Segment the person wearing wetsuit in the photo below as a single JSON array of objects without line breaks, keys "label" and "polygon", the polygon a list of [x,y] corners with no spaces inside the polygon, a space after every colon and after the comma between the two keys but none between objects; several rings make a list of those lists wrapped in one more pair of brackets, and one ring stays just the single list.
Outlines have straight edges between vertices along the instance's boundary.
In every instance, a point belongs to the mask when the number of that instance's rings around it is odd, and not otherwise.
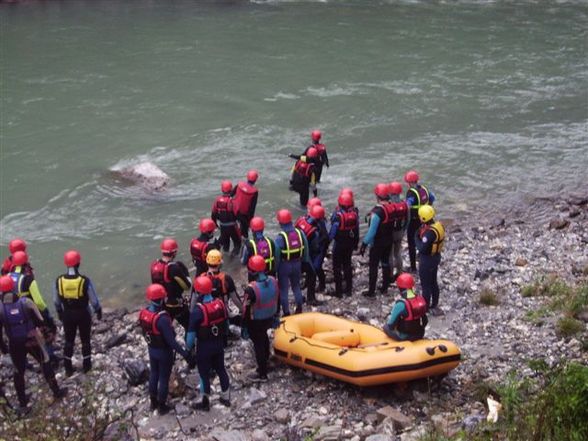
[{"label": "person wearing wetsuit", "polygon": [[43,336],[45,349],[48,354],[53,367],[56,368],[59,364],[59,360],[55,353],[53,345],[57,331],[57,327],[53,318],[41,294],[36,280],[32,272],[26,272],[25,269],[28,263],[28,255],[23,251],[16,251],[12,256],[12,262],[13,264],[12,271],[7,275],[13,279],[14,285],[13,292],[20,297],[28,297],[34,302],[43,318],[43,322],[39,327]]},{"label": "person wearing wetsuit", "polygon": [[439,289],[437,275],[445,238],[445,229],[441,222],[434,220],[435,210],[431,205],[426,205],[419,208],[418,215],[421,222],[421,226],[415,236],[415,240],[419,258],[419,274],[423,296],[427,302],[428,309],[434,315],[439,315],[443,312],[438,308],[439,296]]},{"label": "person wearing wetsuit", "polygon": [[390,191],[390,204],[392,204],[391,220],[393,224],[392,241],[392,248],[390,256],[391,266],[396,271],[392,274],[391,281],[394,282],[399,274],[403,271],[402,254],[402,242],[410,217],[410,210],[406,201],[401,201],[400,196],[402,192],[402,184],[398,182],[392,182],[389,187]]},{"label": "person wearing wetsuit", "polygon": [[401,273],[396,280],[397,285],[401,292],[401,297],[395,302],[389,317],[383,329],[386,334],[391,338],[398,341],[415,341],[423,338],[428,321],[426,314],[427,308],[425,299],[414,292],[414,278],[408,273]]},{"label": "person wearing wetsuit", "polygon": [[[223,302],[227,309],[229,323],[236,325],[240,325],[241,321],[241,314],[243,307],[242,299],[238,295],[233,278],[225,272],[221,271],[222,259],[222,253],[218,250],[210,250],[207,256],[208,271],[200,275],[207,277],[211,280],[213,285],[212,296],[215,298],[220,298]],[[190,310],[193,311],[198,296],[193,290],[190,306]],[[226,325],[223,339],[223,343],[227,348],[229,329]],[[229,299],[233,306],[232,310],[229,306]]]},{"label": "person wearing wetsuit", "polygon": [[[308,150],[307,154],[299,157],[292,170],[290,182],[290,189],[299,193],[300,204],[304,207],[306,207],[309,199],[310,190],[312,187],[313,194],[316,198],[318,191],[316,187],[316,173],[314,160],[318,157],[318,152],[314,147]],[[295,155],[289,155],[292,157],[298,157]]]},{"label": "person wearing wetsuit", "polygon": [[176,340],[171,315],[164,309],[164,300],[167,294],[165,288],[159,284],[150,284],[146,290],[146,297],[150,302],[148,306],[139,312],[139,324],[142,329],[148,348],[150,367],[149,385],[150,405],[151,410],[158,410],[161,415],[168,413],[172,409],[166,404],[169,388],[169,381],[175,357],[176,351],[184,358],[190,367],[193,367],[194,362],[188,351],[181,346]]},{"label": "person wearing wetsuit", "polygon": [[[329,239],[333,241],[332,255],[335,286],[335,297],[350,296],[352,295],[353,281],[352,258],[353,251],[356,250],[359,242],[359,219],[358,210],[354,206],[353,196],[349,193],[340,193],[338,200],[338,206],[331,218],[331,227],[329,233]],[[343,287],[343,281],[345,281],[345,287]]]},{"label": "person wearing wetsuit", "polygon": [[219,241],[222,248],[225,253],[229,252],[231,239],[233,243],[233,255],[238,255],[241,247],[241,235],[240,230],[237,224],[237,218],[233,201],[231,195],[233,188],[231,181],[226,180],[221,183],[221,188],[222,194],[216,198],[212,206],[211,218],[220,229],[220,236]]},{"label": "person wearing wetsuit", "polygon": [[255,170],[249,170],[246,177],[246,181],[239,182],[234,188],[232,193],[236,215],[241,227],[241,234],[246,241],[249,237],[248,233],[250,220],[254,217],[258,198],[258,190],[255,184],[259,177],[259,173]]},{"label": "person wearing wetsuit", "polygon": [[311,207],[308,214],[297,219],[295,226],[304,233],[308,241],[309,251],[309,263],[302,263],[302,270],[305,274],[306,278],[307,296],[307,301],[310,306],[317,306],[323,303],[316,298],[316,282],[318,277],[319,283],[318,292],[324,292],[326,283],[326,277],[322,265],[327,248],[329,243],[328,234],[324,220],[325,211],[322,206],[317,204]]},{"label": "person wearing wetsuit", "polygon": [[280,302],[284,316],[290,315],[289,301],[288,295],[290,285],[294,294],[296,306],[295,314],[302,313],[303,298],[300,286],[301,272],[302,263],[310,263],[308,252],[308,242],[305,234],[292,224],[292,216],[290,211],[286,209],[282,209],[277,212],[277,220],[280,225],[281,231],[274,241],[276,246],[276,263],[280,296]]},{"label": "person wearing wetsuit", "polygon": [[222,300],[212,296],[213,285],[209,277],[201,276],[195,279],[194,288],[197,298],[197,302],[191,311],[190,322],[186,338],[187,348],[191,351],[196,344],[196,359],[201,382],[202,400],[194,405],[194,409],[209,411],[211,388],[210,381],[212,369],[219,377],[221,388],[220,403],[228,407],[230,406],[230,380],[225,367],[223,337],[228,318],[225,306]]},{"label": "person wearing wetsuit", "polygon": [[416,271],[416,252],[415,235],[421,225],[418,214],[419,207],[426,205],[432,205],[435,201],[435,195],[419,182],[420,177],[416,171],[410,170],[405,174],[404,179],[409,186],[405,198],[405,200],[410,207],[410,216],[407,228],[407,238],[411,271]]},{"label": "person wearing wetsuit", "polygon": [[279,301],[279,291],[277,282],[275,278],[266,274],[266,263],[262,256],[256,255],[249,259],[248,266],[249,272],[255,275],[255,280],[251,282],[244,292],[244,307],[242,327],[249,335],[253,343],[258,370],[247,377],[254,382],[267,382],[268,364],[270,353],[270,343],[267,331],[272,327],[277,314]]},{"label": "person wearing wetsuit", "polygon": [[[274,240],[264,234],[265,224],[263,218],[257,216],[251,219],[250,226],[252,233],[252,238],[246,241],[243,250],[241,261],[242,265],[247,265],[251,256],[258,255],[262,256],[266,263],[266,274],[276,277],[276,265],[275,260],[276,250]],[[255,279],[255,275],[248,272],[248,281],[250,282]]]},{"label": "person wearing wetsuit", "polygon": [[184,298],[183,293],[191,288],[189,272],[185,264],[180,261],[173,261],[178,251],[178,244],[174,239],[166,238],[161,243],[160,248],[162,253],[162,257],[152,262],[150,270],[151,274],[151,282],[159,284],[165,287],[167,294],[165,305],[166,309],[170,314],[173,319],[177,320],[184,329],[188,329],[189,315],[188,301]]},{"label": "person wearing wetsuit", "polygon": [[362,257],[368,245],[370,247],[369,256],[369,289],[362,294],[368,297],[374,297],[375,293],[378,272],[378,268],[381,264],[382,274],[382,284],[380,288],[381,294],[386,292],[390,283],[391,276],[389,262],[389,257],[392,246],[392,234],[393,230],[392,211],[392,207],[389,202],[389,188],[387,184],[380,183],[375,186],[374,192],[377,199],[377,204],[372,210],[369,220],[369,229],[363,240],[360,250]]},{"label": "person wearing wetsuit", "polygon": [[[9,353],[14,367],[14,384],[20,407],[24,409],[27,407],[29,398],[25,391],[25,374],[27,353],[31,355],[40,363],[44,377],[50,388],[56,400],[66,395],[67,389],[59,387],[47,352],[39,328],[44,322],[42,315],[32,300],[26,296],[20,297],[14,293],[14,282],[10,276],[0,276],[0,349],[4,354]],[[8,337],[8,344],[4,343],[3,333]]]},{"label": "person wearing wetsuit", "polygon": [[220,249],[219,240],[214,238],[214,233],[216,226],[215,222],[209,218],[202,218],[199,223],[199,227],[200,235],[192,240],[190,246],[190,251],[193,263],[195,266],[197,275],[207,271],[208,267],[206,263],[206,257],[209,250],[214,249]]},{"label": "person wearing wetsuit", "polygon": [[83,372],[87,372],[92,368],[91,353],[91,336],[92,318],[89,304],[90,302],[98,320],[102,320],[102,310],[93,284],[90,278],[79,273],[79,268],[81,261],[81,254],[75,250],[65,252],[64,261],[68,271],[57,278],[54,287],[54,303],[59,319],[63,322],[64,334],[64,344],[63,353],[66,376],[70,377],[73,373],[72,359],[76,334],[79,330],[82,349],[83,363]]}]

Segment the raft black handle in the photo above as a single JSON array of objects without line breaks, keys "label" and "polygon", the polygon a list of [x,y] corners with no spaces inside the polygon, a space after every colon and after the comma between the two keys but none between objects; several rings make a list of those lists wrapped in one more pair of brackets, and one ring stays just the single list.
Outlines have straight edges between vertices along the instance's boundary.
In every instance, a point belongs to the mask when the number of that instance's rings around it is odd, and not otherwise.
[{"label": "raft black handle", "polygon": [[289,340],[289,343],[293,343],[296,339],[297,341],[297,337],[295,336],[293,337]]},{"label": "raft black handle", "polygon": [[441,344],[439,344],[439,345],[431,347],[427,347],[426,350],[427,354],[431,356],[433,356],[435,353],[435,349],[439,348],[438,349],[442,352],[445,353],[449,350],[448,349],[445,345]]},{"label": "raft black handle", "polygon": [[344,355],[347,351],[348,353],[348,349],[344,348],[346,349],[342,349],[338,354],[340,356]]}]

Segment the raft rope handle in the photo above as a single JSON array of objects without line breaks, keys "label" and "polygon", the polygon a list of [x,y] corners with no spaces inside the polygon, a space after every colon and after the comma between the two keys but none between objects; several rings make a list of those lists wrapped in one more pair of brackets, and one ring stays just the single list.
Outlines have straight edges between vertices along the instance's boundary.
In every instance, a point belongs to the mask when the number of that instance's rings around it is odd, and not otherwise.
[{"label": "raft rope handle", "polygon": [[[360,347],[328,347],[312,343],[305,337],[298,337],[294,331],[287,331],[285,324],[285,320],[282,320],[280,323],[286,333],[294,335],[289,341],[290,344],[297,340],[302,340],[307,344],[312,347],[317,347],[322,349],[333,350],[339,350],[339,356],[343,355],[352,349],[365,349]],[[402,352],[405,348],[401,346],[394,346],[385,349],[395,349],[395,352]],[[377,345],[388,345],[390,342],[384,342]],[[440,347],[443,352],[446,352],[446,347],[442,345],[438,346],[443,346],[444,350]],[[435,349],[433,348],[427,348],[427,353],[429,349]],[[355,332],[352,328],[350,332]]]},{"label": "raft rope handle", "polygon": [[435,355],[435,349],[437,349],[438,348],[441,352],[446,353],[448,349],[447,348],[445,345],[441,344],[431,347],[427,347],[426,350],[427,354],[431,356]]}]

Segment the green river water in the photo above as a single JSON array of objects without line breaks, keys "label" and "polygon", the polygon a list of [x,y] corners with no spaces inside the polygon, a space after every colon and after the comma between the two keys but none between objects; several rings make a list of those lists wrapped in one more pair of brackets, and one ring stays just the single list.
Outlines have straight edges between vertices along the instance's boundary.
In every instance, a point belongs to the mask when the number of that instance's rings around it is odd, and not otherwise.
[{"label": "green river water", "polygon": [[[73,247],[83,252],[83,271],[92,277],[101,297],[110,305],[136,305],[148,280],[148,265],[158,255],[161,238],[174,235],[181,245],[180,259],[189,262],[188,243],[195,234],[197,219],[206,215],[223,179],[240,180],[251,167],[261,171],[259,212],[275,233],[274,210],[286,206],[300,214],[296,194],[288,191],[289,153],[302,151],[314,127],[323,130],[332,166],[324,172],[319,192],[331,207],[341,186],[353,187],[362,214],[371,207],[374,183],[400,179],[406,170],[414,167],[436,194],[441,218],[453,218],[500,209],[525,201],[519,196],[548,195],[577,188],[585,193],[588,163],[588,6],[586,2],[438,1],[135,1],[95,0],[0,3],[0,243],[4,258],[8,241],[15,236],[26,238],[41,289],[48,298],[53,279],[62,271],[62,252]],[[118,178],[112,170],[150,160],[173,179],[165,192],[153,193]],[[237,265],[228,261],[228,268],[236,272]]]}]

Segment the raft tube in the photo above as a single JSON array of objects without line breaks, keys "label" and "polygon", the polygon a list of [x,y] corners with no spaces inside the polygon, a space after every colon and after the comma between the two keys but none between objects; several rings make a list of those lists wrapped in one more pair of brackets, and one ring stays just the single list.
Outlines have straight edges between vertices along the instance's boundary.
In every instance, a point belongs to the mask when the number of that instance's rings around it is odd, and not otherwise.
[{"label": "raft tube", "polygon": [[373,326],[322,313],[312,312],[283,317],[274,337],[274,353],[279,360],[294,366],[359,386],[371,386],[397,382],[404,382],[420,378],[441,376],[458,366],[461,359],[460,349],[452,342],[447,340],[429,340],[425,339],[412,342],[407,341],[399,342],[387,337],[383,331]]}]

